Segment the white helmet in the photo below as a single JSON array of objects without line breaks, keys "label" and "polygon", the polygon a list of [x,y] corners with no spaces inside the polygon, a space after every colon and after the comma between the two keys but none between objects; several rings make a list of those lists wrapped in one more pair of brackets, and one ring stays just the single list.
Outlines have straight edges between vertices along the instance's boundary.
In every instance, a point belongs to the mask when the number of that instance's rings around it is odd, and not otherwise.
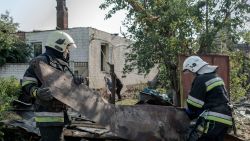
[{"label": "white helmet", "polygon": [[60,52],[65,52],[66,49],[72,47],[76,48],[75,42],[74,41],[70,35],[62,31],[54,31],[49,34],[47,39],[46,46],[54,49]]},{"label": "white helmet", "polygon": [[198,56],[191,56],[187,58],[186,58],[183,64],[183,71],[189,70],[190,71],[194,73],[195,73],[200,70],[203,66],[207,65],[208,63],[204,61]]}]

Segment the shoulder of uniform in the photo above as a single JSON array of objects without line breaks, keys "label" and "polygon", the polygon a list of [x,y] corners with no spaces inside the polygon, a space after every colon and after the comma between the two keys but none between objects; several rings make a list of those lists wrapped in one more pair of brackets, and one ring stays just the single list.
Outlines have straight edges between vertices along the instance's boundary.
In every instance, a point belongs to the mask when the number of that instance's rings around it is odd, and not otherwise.
[{"label": "shoulder of uniform", "polygon": [[199,75],[195,78],[195,82],[200,84],[204,84],[209,80],[213,78],[214,78],[214,76],[210,74],[201,74],[203,75]]},{"label": "shoulder of uniform", "polygon": [[208,73],[210,74],[205,74],[197,76],[196,80],[195,78],[197,84],[198,83],[202,83],[206,85],[212,84],[212,83],[220,81],[222,81],[224,80],[215,73]]},{"label": "shoulder of uniform", "polygon": [[31,60],[30,64],[33,64],[31,63],[37,61],[41,61],[47,63],[48,63],[48,61],[47,57],[43,54],[41,55],[40,55]]}]

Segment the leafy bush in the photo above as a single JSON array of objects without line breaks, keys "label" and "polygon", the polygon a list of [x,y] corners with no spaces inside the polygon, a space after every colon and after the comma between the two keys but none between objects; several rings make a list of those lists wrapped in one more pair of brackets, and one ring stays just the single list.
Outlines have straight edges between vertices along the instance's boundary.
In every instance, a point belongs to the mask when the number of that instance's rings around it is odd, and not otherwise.
[{"label": "leafy bush", "polygon": [[8,77],[10,78],[0,78],[0,106],[0,120],[5,119],[7,115],[3,113],[10,107],[10,104],[12,100],[17,98],[20,93],[20,89],[21,87],[19,82],[16,78],[12,77]]},{"label": "leafy bush", "polygon": [[249,76],[248,77],[249,71],[250,60],[245,57],[244,57],[243,53],[238,51],[235,51],[230,54],[230,92],[231,100],[235,102],[236,102],[246,95],[249,90],[250,86],[248,82]]},{"label": "leafy bush", "polygon": [[[10,104],[12,100],[17,98],[20,93],[20,87],[21,87],[19,82],[16,78],[12,77],[8,77],[10,78],[0,78],[0,120],[8,119],[12,119],[13,114],[11,114],[8,112],[6,112],[10,106]],[[3,125],[0,125],[0,141],[4,140],[3,139],[4,133],[1,131],[5,128],[4,127]]]}]

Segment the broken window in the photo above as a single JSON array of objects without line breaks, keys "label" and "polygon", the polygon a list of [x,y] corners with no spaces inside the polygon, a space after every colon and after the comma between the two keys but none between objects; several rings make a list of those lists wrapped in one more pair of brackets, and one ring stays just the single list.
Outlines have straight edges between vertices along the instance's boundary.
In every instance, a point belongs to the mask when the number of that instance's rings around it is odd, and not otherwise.
[{"label": "broken window", "polygon": [[33,44],[32,42],[33,52],[34,50],[33,54],[34,52],[34,57],[38,56],[38,55],[42,54],[42,42],[34,42]]},{"label": "broken window", "polygon": [[100,68],[101,66],[101,71],[108,71],[108,68],[107,63],[109,60],[108,61],[109,57],[109,53],[108,46],[107,44],[102,44],[101,47],[101,64]]}]

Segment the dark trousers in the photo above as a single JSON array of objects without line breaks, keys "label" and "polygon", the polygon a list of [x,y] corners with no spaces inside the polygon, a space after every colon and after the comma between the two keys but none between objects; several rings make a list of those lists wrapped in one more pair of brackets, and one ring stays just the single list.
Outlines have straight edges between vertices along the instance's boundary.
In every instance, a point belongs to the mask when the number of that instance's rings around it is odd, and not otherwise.
[{"label": "dark trousers", "polygon": [[228,126],[224,124],[211,121],[210,122],[209,129],[207,133],[208,134],[203,134],[203,136],[202,137],[197,140],[199,141],[223,141],[224,139],[225,134],[226,134],[229,127]]},{"label": "dark trousers", "polygon": [[63,129],[63,126],[39,126],[40,133],[41,135],[41,140],[39,141],[63,141],[63,137],[62,133]]},{"label": "dark trousers", "polygon": [[191,130],[193,130],[190,135],[188,141],[223,141],[224,139],[225,134],[226,134],[229,127],[227,125],[220,123],[212,121],[209,121],[209,127],[207,133],[202,133],[194,129]]},{"label": "dark trousers", "polygon": [[[70,123],[69,116],[68,118],[67,111],[65,110],[63,111],[64,115],[64,122],[36,122],[36,126],[39,128],[41,136],[41,140],[39,141],[64,141],[63,133],[63,129],[65,125]],[[40,106],[37,109],[41,111],[44,111],[44,107]]]},{"label": "dark trousers", "polygon": [[124,86],[117,86],[116,93],[117,95],[119,100],[121,100],[121,94],[120,93],[123,87]]}]

